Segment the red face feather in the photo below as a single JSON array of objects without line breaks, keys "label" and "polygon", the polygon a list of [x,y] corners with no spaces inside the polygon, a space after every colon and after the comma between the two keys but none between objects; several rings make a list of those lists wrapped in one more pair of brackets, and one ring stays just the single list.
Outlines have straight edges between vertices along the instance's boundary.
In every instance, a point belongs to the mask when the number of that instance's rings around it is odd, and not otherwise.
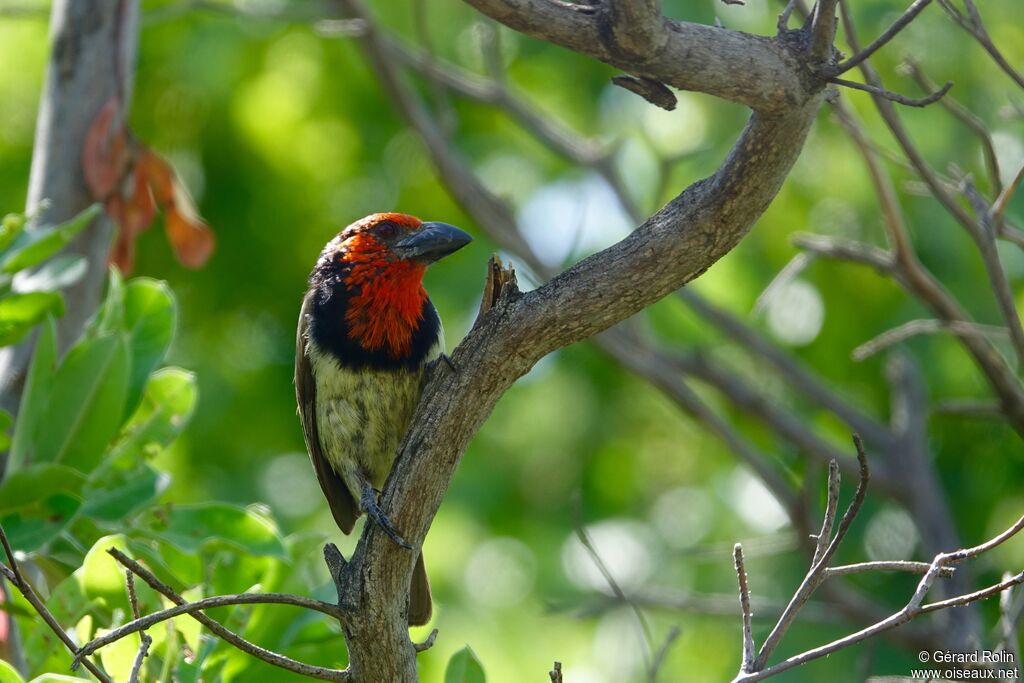
[{"label": "red face feather", "polygon": [[395,213],[382,213],[368,216],[349,228],[350,236],[342,242],[341,259],[353,265],[345,283],[356,292],[349,300],[345,316],[351,336],[364,348],[371,351],[384,348],[395,359],[411,353],[413,335],[419,325],[427,295],[421,281],[427,266],[419,262],[398,259],[385,241],[391,230],[399,237],[420,228],[421,222],[417,217]]}]

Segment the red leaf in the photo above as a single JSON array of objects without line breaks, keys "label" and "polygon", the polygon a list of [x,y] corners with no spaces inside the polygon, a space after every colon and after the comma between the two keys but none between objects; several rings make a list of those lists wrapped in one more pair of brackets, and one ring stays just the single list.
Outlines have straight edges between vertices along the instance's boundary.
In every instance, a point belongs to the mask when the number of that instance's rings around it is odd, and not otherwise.
[{"label": "red leaf", "polygon": [[181,210],[176,204],[168,209],[166,215],[166,228],[168,237],[179,261],[186,267],[195,269],[203,266],[212,253],[215,245],[214,235],[207,225],[198,217]]},{"label": "red leaf", "polygon": [[120,100],[115,96],[103,106],[87,132],[83,147],[82,158],[82,166],[86,184],[95,199],[104,200],[117,190],[119,182],[123,178],[129,162],[130,153],[123,118],[120,114]]},{"label": "red leaf", "polygon": [[215,243],[215,237],[207,224],[200,218],[193,202],[186,189],[169,164],[162,158],[150,150],[145,150],[140,157],[139,164],[144,166],[155,200],[166,212],[166,231],[170,242],[180,263],[189,268],[198,268],[204,265],[212,253]]}]

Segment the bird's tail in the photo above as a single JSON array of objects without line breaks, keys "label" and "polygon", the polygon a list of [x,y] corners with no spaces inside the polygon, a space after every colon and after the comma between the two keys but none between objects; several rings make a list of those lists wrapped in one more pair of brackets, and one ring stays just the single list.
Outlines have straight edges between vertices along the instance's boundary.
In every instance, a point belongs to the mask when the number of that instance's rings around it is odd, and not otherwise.
[{"label": "bird's tail", "polygon": [[432,613],[432,599],[430,586],[425,569],[422,552],[417,559],[410,585],[410,599],[408,615],[409,625],[414,626],[424,625],[430,620]]}]

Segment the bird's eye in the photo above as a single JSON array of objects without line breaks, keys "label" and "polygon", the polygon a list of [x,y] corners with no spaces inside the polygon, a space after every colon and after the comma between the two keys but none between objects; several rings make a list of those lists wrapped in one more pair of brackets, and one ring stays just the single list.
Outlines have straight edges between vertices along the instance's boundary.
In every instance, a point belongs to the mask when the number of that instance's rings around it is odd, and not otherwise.
[{"label": "bird's eye", "polygon": [[387,239],[395,236],[397,228],[393,223],[388,222],[384,222],[378,226],[378,234],[382,237]]}]

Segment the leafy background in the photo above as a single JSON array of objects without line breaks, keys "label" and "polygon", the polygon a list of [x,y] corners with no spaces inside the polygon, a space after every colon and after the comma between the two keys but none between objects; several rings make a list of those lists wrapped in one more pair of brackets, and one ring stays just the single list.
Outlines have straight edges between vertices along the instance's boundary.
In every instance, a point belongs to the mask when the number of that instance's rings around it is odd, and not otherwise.
[{"label": "leafy background", "polygon": [[[83,632],[108,625],[125,606],[121,576],[101,549],[113,543],[149,560],[197,596],[252,588],[330,596],[318,548],[325,538],[354,546],[334,528],[305,456],[291,385],[295,319],[306,276],[323,243],[347,223],[369,212],[396,209],[461,225],[476,235],[475,243],[427,274],[427,285],[454,345],[475,314],[485,260],[494,247],[448,198],[413,136],[404,129],[348,39],[319,37],[308,24],[183,10],[176,4],[146,0],[131,124],[140,137],[171,159],[218,236],[218,250],[204,271],[180,269],[155,229],[140,237],[137,274],[114,295],[77,355],[69,353],[57,374],[103,361],[126,376],[116,387],[91,436],[104,461],[79,463],[55,433],[39,437],[47,469],[0,488],[0,518],[59,519],[59,528],[26,529],[34,566],[54,602]],[[642,647],[633,615],[600,599],[608,590],[572,535],[575,498],[599,549],[623,585],[732,595],[731,545],[744,541],[754,596],[779,600],[788,596],[806,568],[778,507],[721,443],[649,387],[582,343],[550,356],[507,393],[468,451],[424,547],[437,603],[438,643],[420,658],[423,681],[441,681],[450,658],[468,642],[494,683],[540,680],[557,658],[573,683],[640,680]],[[589,135],[622,142],[621,161],[637,201],[653,210],[676,189],[714,170],[745,119],[742,107],[683,92],[677,112],[665,113],[610,85],[611,69],[583,57],[500,30],[509,77],[538,106]],[[784,190],[747,240],[694,285],[704,295],[745,317],[768,282],[795,253],[789,238],[796,229],[881,241],[877,206],[861,161],[825,110]],[[460,149],[498,192],[516,203],[524,230],[551,263],[569,262],[622,236],[630,225],[600,181],[565,164],[492,108],[454,99]],[[889,409],[882,358],[853,363],[850,350],[881,331],[926,313],[891,284],[860,267],[818,264],[754,322],[864,408],[883,418]],[[932,418],[931,444],[963,538],[978,541],[1020,513],[1024,455],[1019,438],[996,420]],[[875,60],[891,86],[916,92],[895,70],[904,51],[922,60],[934,81],[955,80],[954,94],[990,124],[1007,174],[1024,160],[1024,129],[1012,85],[937,8],[931,8]],[[0,17],[0,208],[16,212],[24,203],[36,112],[48,47],[46,19]],[[901,195],[921,258],[983,322],[998,319],[982,266],[966,236],[930,197]],[[664,663],[663,680],[723,680],[735,673],[739,659],[739,613],[716,617],[662,609],[651,616],[658,640],[676,623],[683,630]],[[314,664],[343,665],[341,638],[325,619],[276,606],[216,612],[256,642]],[[681,349],[711,343],[744,374],[845,448],[846,430],[709,331],[676,300],[653,307],[649,326]],[[195,680],[202,665],[225,681],[282,681],[296,678],[201,638],[196,622],[180,619],[158,637],[151,668],[184,646],[197,655],[176,680]],[[933,399],[987,395],[977,372],[955,341],[937,336],[905,344],[923,370]],[[940,108],[902,111],[920,146],[938,166],[951,162],[984,177],[977,143]],[[843,558],[915,556],[913,525],[901,510],[872,497]],[[437,52],[472,69],[480,69],[478,15],[459,2],[430,2],[429,25]],[[761,33],[772,32],[777,6],[757,1],[741,5],[666,1],[668,16]],[[876,673],[905,674],[917,657],[880,641],[791,672],[785,680],[845,679],[868,650]],[[983,7],[993,38],[1015,65],[1024,62],[1024,32],[1015,0],[992,0]],[[807,473],[795,448],[706,392],[736,424],[800,479]],[[66,673],[67,659],[21,616],[34,671]],[[853,2],[863,36],[875,35],[903,7],[889,0]],[[846,633],[842,625],[805,622],[793,630],[780,655]],[[913,579],[885,575],[859,582],[887,605],[901,605]],[[409,2],[373,4],[383,23],[415,41]],[[882,146],[893,147],[863,95],[848,96]],[[1024,561],[1019,541],[994,554],[993,576]],[[667,194],[654,197],[659,158],[676,156]],[[1007,247],[1001,256],[1020,294],[1024,253]],[[133,321],[150,320],[158,351],[149,361]],[[108,667],[124,666],[135,650],[132,641],[104,656]],[[241,10],[296,7],[280,0],[237,0]],[[1024,208],[1018,197],[1009,212],[1021,224]],[[57,413],[72,403],[50,401],[46,410]],[[914,179],[894,167],[898,183]]]}]

